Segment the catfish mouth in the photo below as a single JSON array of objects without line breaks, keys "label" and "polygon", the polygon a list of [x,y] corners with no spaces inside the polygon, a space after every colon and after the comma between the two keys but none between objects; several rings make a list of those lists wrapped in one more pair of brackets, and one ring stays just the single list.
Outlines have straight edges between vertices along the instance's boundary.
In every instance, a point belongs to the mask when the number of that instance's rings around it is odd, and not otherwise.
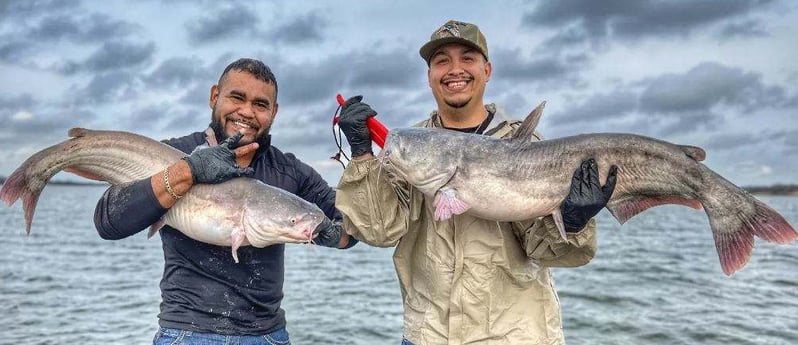
[{"label": "catfish mouth", "polygon": [[312,216],[313,217],[297,220],[296,231],[292,231],[287,234],[291,239],[297,241],[297,243],[305,242],[306,243],[312,243],[313,238],[315,237],[320,230],[318,227],[323,221],[320,217]]}]

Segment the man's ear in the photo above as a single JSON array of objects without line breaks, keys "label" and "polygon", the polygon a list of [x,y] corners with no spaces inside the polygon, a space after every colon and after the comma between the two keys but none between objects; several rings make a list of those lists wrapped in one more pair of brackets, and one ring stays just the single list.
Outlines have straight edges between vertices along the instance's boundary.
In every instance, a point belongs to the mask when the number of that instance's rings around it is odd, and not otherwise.
[{"label": "man's ear", "polygon": [[485,66],[486,78],[486,82],[490,80],[490,78],[492,71],[492,64],[488,61],[486,61]]},{"label": "man's ear", "polygon": [[209,102],[209,106],[212,110],[213,109],[215,105],[219,95],[219,90],[218,85],[213,85],[210,90]]},{"label": "man's ear", "polygon": [[275,119],[279,108],[279,104],[277,103],[275,103],[274,108],[274,110],[272,114],[271,119],[272,125]]}]

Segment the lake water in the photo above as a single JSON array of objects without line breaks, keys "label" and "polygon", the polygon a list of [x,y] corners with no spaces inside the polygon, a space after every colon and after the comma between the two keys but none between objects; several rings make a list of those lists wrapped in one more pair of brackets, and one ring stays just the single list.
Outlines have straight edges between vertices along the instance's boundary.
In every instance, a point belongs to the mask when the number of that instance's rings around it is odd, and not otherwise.
[{"label": "lake water", "polygon": [[[555,269],[554,273],[564,315],[564,329],[568,344],[754,344],[781,345],[798,344],[798,245],[778,246],[758,240],[751,260],[743,270],[728,278],[721,272],[705,213],[679,206],[667,206],[650,209],[621,227],[605,210],[599,216],[599,250],[593,261],[584,267]],[[22,210],[18,202],[13,208],[0,207],[0,333],[0,344],[149,344],[155,332],[160,299],[158,286],[162,271],[163,259],[159,238],[146,239],[145,232],[121,241],[105,241],[98,238],[92,223],[94,206],[105,187],[48,186],[39,201],[30,236],[25,235]],[[293,344],[398,344],[402,336],[402,310],[400,294],[391,259],[392,249],[374,248],[361,244],[347,251],[298,245],[287,245],[284,307],[288,322]],[[764,197],[760,198],[784,215],[794,226],[798,226],[798,197]]]}]

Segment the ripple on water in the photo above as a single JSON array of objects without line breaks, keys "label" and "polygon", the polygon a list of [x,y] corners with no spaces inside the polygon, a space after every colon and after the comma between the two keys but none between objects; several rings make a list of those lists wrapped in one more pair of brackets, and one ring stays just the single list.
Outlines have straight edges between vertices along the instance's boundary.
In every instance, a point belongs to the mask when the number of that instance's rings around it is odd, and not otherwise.
[{"label": "ripple on water", "polygon": [[[652,208],[620,227],[606,212],[599,215],[599,251],[586,267],[553,269],[563,310],[564,331],[569,344],[623,344],[638,345],[695,344],[708,345],[743,344],[798,345],[798,339],[798,246],[777,246],[758,240],[750,263],[731,277],[722,275],[705,215],[685,207]],[[21,207],[0,208],[0,233],[5,234],[0,246],[0,324],[4,326],[2,342],[25,345],[38,338],[44,344],[148,344],[155,332],[160,299],[159,284],[163,267],[159,237],[147,239],[144,233],[119,241],[99,240],[92,222],[94,204],[105,188],[50,186],[42,194],[30,237],[25,234]],[[285,309],[292,338],[296,344],[395,344],[401,339],[402,325],[401,295],[392,262],[393,250],[360,245],[345,251],[299,245],[286,245]],[[793,224],[798,224],[798,198],[778,198],[766,200]]]}]

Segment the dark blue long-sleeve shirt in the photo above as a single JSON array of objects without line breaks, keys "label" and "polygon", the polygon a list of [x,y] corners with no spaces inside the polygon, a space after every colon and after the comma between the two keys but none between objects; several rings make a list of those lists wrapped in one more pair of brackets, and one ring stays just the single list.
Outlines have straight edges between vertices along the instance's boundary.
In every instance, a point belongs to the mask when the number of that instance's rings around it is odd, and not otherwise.
[{"label": "dark blue long-sleeve shirt", "polygon": [[[162,296],[161,311],[158,317],[160,326],[203,332],[226,334],[252,335],[267,333],[285,326],[284,312],[280,307],[284,274],[284,245],[280,244],[261,248],[246,246],[238,249],[240,263],[234,263],[229,248],[207,244],[189,238],[173,228],[165,226],[160,230],[165,262],[164,272],[160,285]],[[107,239],[121,239],[139,232],[158,220],[167,210],[160,206],[148,179],[128,184],[113,186],[104,193],[95,210],[95,225],[101,237]],[[340,221],[341,215],[335,208],[335,192],[316,171],[289,153],[283,153],[271,145],[262,145],[251,164],[255,171],[252,177],[295,194],[317,205],[331,219]],[[164,142],[186,153],[205,143],[205,133],[198,132]]]}]

